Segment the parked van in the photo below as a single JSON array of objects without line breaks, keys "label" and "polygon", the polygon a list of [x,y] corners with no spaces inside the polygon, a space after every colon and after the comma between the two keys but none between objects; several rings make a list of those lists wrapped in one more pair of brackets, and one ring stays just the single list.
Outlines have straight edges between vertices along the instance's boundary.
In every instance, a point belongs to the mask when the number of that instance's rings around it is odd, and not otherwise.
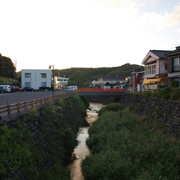
[{"label": "parked van", "polygon": [[7,92],[11,92],[11,86],[9,85],[0,85],[0,87],[4,87],[5,88]]}]

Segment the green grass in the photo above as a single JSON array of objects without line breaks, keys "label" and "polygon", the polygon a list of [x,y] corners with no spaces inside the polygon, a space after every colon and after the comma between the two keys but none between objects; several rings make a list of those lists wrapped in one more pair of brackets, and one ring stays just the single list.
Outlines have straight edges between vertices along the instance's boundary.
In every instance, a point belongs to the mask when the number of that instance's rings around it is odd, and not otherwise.
[{"label": "green grass", "polygon": [[147,117],[139,116],[135,114],[127,108],[123,110],[111,111],[104,111],[99,117],[97,121],[93,123],[89,130],[90,138],[86,140],[92,154],[84,160],[82,164],[83,173],[86,180],[93,179],[104,179],[108,180],[131,179],[174,179],[172,180],[180,179],[180,143],[174,139],[163,134],[163,125],[158,124],[157,122],[149,119]]},{"label": "green grass", "polygon": [[60,99],[57,105],[48,105],[43,107],[39,110],[35,109],[32,109],[29,115],[19,117],[15,121],[9,122],[10,127],[15,127],[10,129],[9,127],[0,122],[0,179],[45,179],[60,180],[58,179],[66,180],[70,179],[70,171],[66,166],[72,161],[72,153],[78,142],[76,138],[79,128],[80,127],[85,124],[86,106],[82,98],[77,95],[64,99]]}]

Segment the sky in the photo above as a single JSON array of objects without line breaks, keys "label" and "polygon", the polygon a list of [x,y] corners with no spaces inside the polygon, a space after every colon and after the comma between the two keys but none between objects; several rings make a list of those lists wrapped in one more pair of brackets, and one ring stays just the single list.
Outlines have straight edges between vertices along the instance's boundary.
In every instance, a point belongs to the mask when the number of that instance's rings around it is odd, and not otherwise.
[{"label": "sky", "polygon": [[24,69],[48,69],[50,65],[54,65],[54,69],[64,69],[74,67],[111,67],[120,66],[127,63],[140,65],[148,52],[153,49],[160,50],[174,50],[176,46],[180,46],[180,0],[15,0],[0,0],[0,53],[4,56],[10,57],[16,65],[17,71]]}]

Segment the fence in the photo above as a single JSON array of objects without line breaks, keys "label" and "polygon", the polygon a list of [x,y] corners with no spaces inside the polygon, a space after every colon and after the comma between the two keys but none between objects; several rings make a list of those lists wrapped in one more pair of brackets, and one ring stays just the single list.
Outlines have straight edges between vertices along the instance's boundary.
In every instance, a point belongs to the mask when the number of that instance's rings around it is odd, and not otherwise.
[{"label": "fence", "polygon": [[15,115],[19,114],[23,112],[27,112],[29,110],[33,108],[37,108],[43,106],[43,105],[52,103],[58,100],[60,99],[58,98],[66,98],[72,95],[75,92],[67,92],[69,93],[58,94],[46,97],[40,98],[41,99],[36,99],[29,101],[21,102],[14,104],[12,104],[4,106],[0,106],[0,119],[2,119],[2,117],[8,117],[6,116],[12,117],[10,116]]},{"label": "fence", "polygon": [[80,92],[125,92],[125,90],[124,89],[114,88],[106,88],[108,89],[104,88],[79,88],[75,91]]}]

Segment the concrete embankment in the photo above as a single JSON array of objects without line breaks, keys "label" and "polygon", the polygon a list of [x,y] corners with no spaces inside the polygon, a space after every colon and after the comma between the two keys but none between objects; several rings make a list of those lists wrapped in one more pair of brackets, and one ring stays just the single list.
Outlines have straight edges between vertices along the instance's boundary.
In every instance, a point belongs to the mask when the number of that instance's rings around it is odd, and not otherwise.
[{"label": "concrete embankment", "polygon": [[140,94],[124,93],[115,94],[107,93],[86,93],[85,96],[90,102],[106,103],[113,102],[117,102],[121,104],[128,105],[126,106],[133,105],[136,109],[136,113],[143,115],[146,115],[150,117],[158,120],[166,125],[166,132],[164,133],[173,134],[174,138],[180,139],[180,102],[176,101],[172,101],[163,99],[144,96]]}]

